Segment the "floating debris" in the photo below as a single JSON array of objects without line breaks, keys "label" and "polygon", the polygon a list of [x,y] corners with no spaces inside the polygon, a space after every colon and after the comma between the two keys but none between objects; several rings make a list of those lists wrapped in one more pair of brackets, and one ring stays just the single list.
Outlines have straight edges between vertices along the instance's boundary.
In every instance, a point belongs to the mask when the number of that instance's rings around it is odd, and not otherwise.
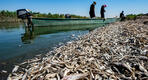
[{"label": "floating debris", "polygon": [[2,70],[1,73],[7,73],[7,71],[6,70]]}]

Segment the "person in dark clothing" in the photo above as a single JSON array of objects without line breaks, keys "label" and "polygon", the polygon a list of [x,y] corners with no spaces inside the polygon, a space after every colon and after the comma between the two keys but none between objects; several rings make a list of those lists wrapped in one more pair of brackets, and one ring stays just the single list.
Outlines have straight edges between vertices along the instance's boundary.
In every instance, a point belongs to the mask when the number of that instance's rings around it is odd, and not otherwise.
[{"label": "person in dark clothing", "polygon": [[120,14],[120,21],[124,21],[125,19],[124,12],[123,10]]},{"label": "person in dark clothing", "polygon": [[95,8],[96,2],[93,2],[93,3],[90,8],[90,12],[89,13],[91,18],[95,17]]},{"label": "person in dark clothing", "polygon": [[27,19],[27,26],[29,27],[33,26],[32,18],[32,14],[30,13],[26,13]]},{"label": "person in dark clothing", "polygon": [[100,12],[101,16],[101,17],[103,20],[104,22],[105,20],[105,13],[104,15],[105,11],[105,7],[108,7],[106,5],[102,5]]}]

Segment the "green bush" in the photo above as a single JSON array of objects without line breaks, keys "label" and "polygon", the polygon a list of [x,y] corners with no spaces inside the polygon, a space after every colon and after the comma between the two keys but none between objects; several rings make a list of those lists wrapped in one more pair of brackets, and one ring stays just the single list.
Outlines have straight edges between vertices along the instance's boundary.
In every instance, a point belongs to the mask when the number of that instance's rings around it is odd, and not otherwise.
[{"label": "green bush", "polygon": [[15,11],[2,10],[1,12],[0,10],[0,17],[13,17],[11,18],[16,17],[17,17],[17,15]]},{"label": "green bush", "polygon": [[137,16],[136,14],[130,14],[126,16],[126,19],[129,20],[134,20],[138,17]]}]

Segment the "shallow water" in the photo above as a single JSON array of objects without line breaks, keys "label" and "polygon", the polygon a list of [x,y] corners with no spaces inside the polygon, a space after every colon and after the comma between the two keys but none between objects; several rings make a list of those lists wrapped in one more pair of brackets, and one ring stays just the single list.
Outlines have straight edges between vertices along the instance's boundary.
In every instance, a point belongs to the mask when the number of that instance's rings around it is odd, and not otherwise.
[{"label": "shallow water", "polygon": [[[60,42],[61,43],[65,43],[69,41],[73,40],[78,36],[85,34],[89,32],[89,30],[96,28],[96,25],[86,25],[68,26],[61,26],[43,27],[26,28],[21,24],[15,24],[17,25],[5,26],[1,26],[0,29],[0,59],[1,61],[5,60],[19,56],[24,55],[34,55],[42,53],[45,53],[52,49],[54,47],[58,46]],[[72,35],[75,35],[73,38]]]},{"label": "shallow water", "polygon": [[54,49],[56,47],[58,47],[70,41],[75,40],[79,37],[77,36],[81,36],[96,28],[104,25],[105,24],[89,25],[84,25],[58,26],[35,27],[31,28],[25,28],[23,24],[19,23],[0,23],[0,73],[3,69],[4,70],[8,71],[8,73],[12,71],[11,70],[14,66],[15,65],[22,62],[27,59],[33,58],[36,55],[41,54],[45,54],[50,51]]}]

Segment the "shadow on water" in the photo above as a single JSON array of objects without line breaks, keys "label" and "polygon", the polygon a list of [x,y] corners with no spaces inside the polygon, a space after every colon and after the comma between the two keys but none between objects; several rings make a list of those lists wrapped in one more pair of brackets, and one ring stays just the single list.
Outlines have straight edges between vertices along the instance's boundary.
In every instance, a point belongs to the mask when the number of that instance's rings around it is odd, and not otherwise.
[{"label": "shadow on water", "polygon": [[25,31],[26,32],[22,35],[21,39],[24,44],[31,44],[32,40],[36,38],[34,37],[40,36],[38,35],[43,35],[57,33],[63,32],[74,31],[80,30],[83,31],[87,31],[85,30],[91,31],[99,26],[103,26],[106,24],[98,24],[100,25],[97,24],[95,25],[75,25],[67,26],[69,25],[61,26],[47,26],[33,27],[27,28],[26,26]]},{"label": "shadow on water", "polygon": [[[35,55],[40,54],[46,54],[48,51],[53,50],[53,47],[57,47],[62,46],[58,44],[61,43],[63,43],[64,44],[69,41],[74,40],[79,36],[83,35],[96,28],[102,26],[106,25],[105,24],[87,25],[82,25],[58,26],[49,26],[31,27],[30,28],[19,26],[22,24],[16,25],[18,26],[10,27],[14,25],[8,26],[4,25],[0,24],[4,27],[0,27],[0,33],[3,33],[1,34],[0,35],[0,44],[3,44],[1,45],[0,46],[0,50],[4,50],[0,52],[0,80],[5,80],[8,75],[8,73],[10,73],[13,67],[19,63],[23,62],[25,60],[35,57]],[[5,70],[9,72],[7,73],[1,73],[2,70]],[[75,34],[75,38],[72,37],[73,34]],[[4,35],[6,36],[3,36]],[[6,38],[3,38],[4,37]]]}]

